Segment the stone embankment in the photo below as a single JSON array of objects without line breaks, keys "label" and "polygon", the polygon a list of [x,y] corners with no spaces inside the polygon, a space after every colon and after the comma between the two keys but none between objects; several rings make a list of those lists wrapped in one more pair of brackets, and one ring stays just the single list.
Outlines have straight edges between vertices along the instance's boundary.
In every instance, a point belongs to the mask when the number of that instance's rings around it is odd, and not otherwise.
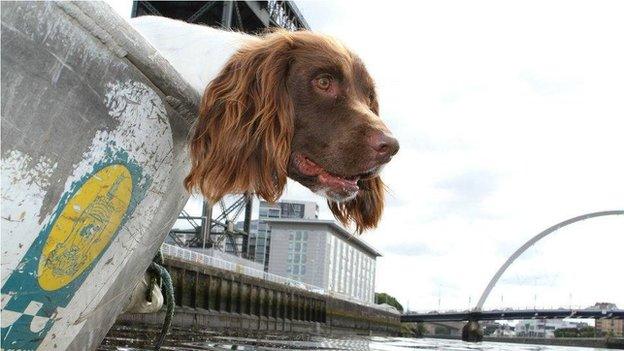
[{"label": "stone embankment", "polygon": [[[265,280],[234,272],[192,263],[176,259],[166,259],[166,265],[174,281],[176,310],[173,319],[174,332],[169,334],[174,338],[187,338],[188,332],[199,337],[203,333],[225,333],[243,335],[259,335],[269,333],[308,334],[334,336],[341,335],[398,335],[401,329],[400,318],[398,314],[294,287]],[[142,340],[153,339],[164,318],[164,312],[149,314],[121,314],[106,339]]]}]

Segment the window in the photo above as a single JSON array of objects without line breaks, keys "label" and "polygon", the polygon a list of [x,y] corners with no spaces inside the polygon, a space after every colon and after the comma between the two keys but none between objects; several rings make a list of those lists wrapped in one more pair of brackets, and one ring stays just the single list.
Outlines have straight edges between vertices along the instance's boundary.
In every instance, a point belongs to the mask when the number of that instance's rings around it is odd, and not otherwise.
[{"label": "window", "polygon": [[344,241],[340,240],[340,244],[341,248],[340,253],[340,260],[341,262],[339,272],[340,272],[339,285],[339,292],[343,293],[345,292],[346,284],[345,284],[347,265],[347,250],[346,245]]},{"label": "window", "polygon": [[303,218],[304,216],[304,211],[305,207],[303,204],[287,203],[280,203],[281,212],[282,218]]},{"label": "window", "polygon": [[333,290],[334,282],[333,280],[334,276],[333,265],[334,267],[334,247],[335,249],[334,240],[334,236],[328,233],[327,238],[327,251],[326,251],[328,255],[328,269],[327,286],[328,290]]},{"label": "window", "polygon": [[306,272],[307,250],[307,243],[308,233],[305,231],[295,231],[289,233],[288,254],[288,267],[287,272],[292,279],[302,280]]},{"label": "window", "polygon": [[260,218],[264,218],[268,217],[268,210],[265,208],[260,208],[259,211],[259,216]]},{"label": "window", "polygon": [[334,271],[333,276],[333,287],[334,291],[338,291],[339,287],[339,274],[341,265],[340,262],[340,240],[335,237],[332,235],[333,257],[333,267]]},{"label": "window", "polygon": [[269,209],[268,213],[268,217],[271,218],[280,218],[280,211],[277,209]]}]

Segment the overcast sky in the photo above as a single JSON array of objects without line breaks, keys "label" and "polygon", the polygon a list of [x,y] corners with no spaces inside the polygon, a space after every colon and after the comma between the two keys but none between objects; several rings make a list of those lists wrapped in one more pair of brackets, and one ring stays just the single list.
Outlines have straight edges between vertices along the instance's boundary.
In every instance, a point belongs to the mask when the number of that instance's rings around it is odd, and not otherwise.
[{"label": "overcast sky", "polygon": [[[296,2],[313,30],[336,36],[362,57],[377,84],[382,117],[401,143],[401,150],[382,175],[391,192],[381,226],[363,237],[385,254],[377,263],[377,291],[391,293],[412,310],[446,310],[471,308],[498,267],[523,243],[547,227],[583,213],[624,208],[624,36],[624,2],[592,1],[421,1],[399,2],[301,1]],[[621,277],[624,251],[624,216],[594,219],[569,226],[539,242],[510,267],[486,302],[485,308],[516,307],[585,307],[599,301],[613,302],[624,308],[624,281]],[[322,205],[321,218],[332,218],[323,200],[291,181],[284,199],[315,199]],[[131,1],[112,1],[113,6],[127,16]]]}]

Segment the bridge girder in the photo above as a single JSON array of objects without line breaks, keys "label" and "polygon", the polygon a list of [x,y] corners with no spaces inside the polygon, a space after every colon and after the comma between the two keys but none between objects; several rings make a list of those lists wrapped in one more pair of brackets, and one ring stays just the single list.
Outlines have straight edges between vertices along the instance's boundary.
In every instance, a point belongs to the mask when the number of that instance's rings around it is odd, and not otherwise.
[{"label": "bridge girder", "polygon": [[620,309],[616,310],[601,310],[589,309],[587,310],[526,310],[504,311],[484,311],[480,312],[474,311],[458,312],[440,313],[406,314],[401,316],[401,322],[409,323],[420,322],[435,322],[463,321],[502,320],[539,319],[561,319],[568,318],[591,319],[624,319],[624,310]]}]

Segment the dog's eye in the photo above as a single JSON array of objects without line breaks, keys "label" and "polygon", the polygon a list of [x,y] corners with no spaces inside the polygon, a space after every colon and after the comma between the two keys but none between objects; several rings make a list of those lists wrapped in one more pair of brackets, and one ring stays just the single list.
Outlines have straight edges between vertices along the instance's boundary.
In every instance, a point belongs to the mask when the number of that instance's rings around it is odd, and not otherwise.
[{"label": "dog's eye", "polygon": [[325,91],[330,89],[331,87],[333,78],[328,75],[324,75],[319,77],[314,80],[314,83],[317,88]]}]

